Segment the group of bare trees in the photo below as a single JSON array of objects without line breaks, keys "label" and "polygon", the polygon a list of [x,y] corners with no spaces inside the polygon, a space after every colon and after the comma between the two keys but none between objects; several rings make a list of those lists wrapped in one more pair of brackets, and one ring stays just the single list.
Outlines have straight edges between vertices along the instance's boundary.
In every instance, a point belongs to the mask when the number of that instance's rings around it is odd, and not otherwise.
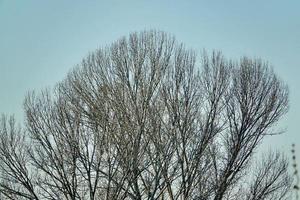
[{"label": "group of bare trees", "polygon": [[23,127],[18,126],[12,117],[2,116],[0,130],[0,199],[29,199],[42,200],[47,199],[86,200],[102,199],[113,200],[125,199],[142,200],[197,200],[277,200],[286,199],[291,183],[287,170],[287,162],[284,156],[277,152],[256,156],[257,148],[265,136],[275,134],[273,127],[288,108],[288,89],[278,78],[267,64],[258,59],[241,58],[238,62],[227,60],[218,52],[196,56],[195,52],[187,49],[166,33],[153,31],[146,31],[139,33],[135,33],[91,54],[83,60],[81,64],[69,73],[65,80],[56,85],[54,91],[44,91],[40,93],[29,93],[24,102],[26,121]]}]

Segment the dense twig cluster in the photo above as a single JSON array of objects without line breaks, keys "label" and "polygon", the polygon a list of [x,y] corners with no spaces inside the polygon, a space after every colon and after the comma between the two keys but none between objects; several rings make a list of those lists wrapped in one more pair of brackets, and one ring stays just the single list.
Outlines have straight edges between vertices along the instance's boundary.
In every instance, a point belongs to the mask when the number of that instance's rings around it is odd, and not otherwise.
[{"label": "dense twig cluster", "polygon": [[122,38],[108,47],[92,53],[60,83],[56,87],[54,92],[44,90],[41,94],[29,93],[25,100],[26,126],[22,129],[16,127],[13,119],[2,118],[0,132],[0,187],[1,199],[92,199],[117,199],[152,200],[156,199],[185,200],[189,199],[208,200],[236,199],[240,200],[285,199],[291,183],[287,170],[287,160],[279,153],[269,153],[260,160],[255,161],[252,157],[265,136],[274,134],[271,129],[288,109],[288,96],[287,87],[280,81],[267,64],[257,59],[242,58],[239,62],[228,61],[218,52],[213,52],[211,56],[204,53],[198,58],[193,51],[187,50],[172,37],[162,32],[150,31],[131,34],[129,38]]}]

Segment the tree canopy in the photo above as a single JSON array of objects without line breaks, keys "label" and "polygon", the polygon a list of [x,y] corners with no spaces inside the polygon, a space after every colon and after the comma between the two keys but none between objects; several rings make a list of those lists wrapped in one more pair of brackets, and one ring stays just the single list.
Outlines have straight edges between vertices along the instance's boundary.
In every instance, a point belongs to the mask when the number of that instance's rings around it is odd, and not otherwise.
[{"label": "tree canopy", "polygon": [[288,110],[288,88],[277,76],[268,64],[260,59],[252,59],[244,56],[239,60],[228,60],[219,52],[197,54],[180,43],[172,36],[166,33],[157,31],[143,31],[120,39],[108,46],[91,53],[60,82],[53,89],[40,92],[31,92],[25,97],[24,106],[26,118],[24,126],[17,126],[13,117],[2,116],[0,130],[0,189],[1,199],[33,199],[37,200],[52,199],[81,200],[90,199],[178,200],[226,200],[278,200],[287,198],[291,183],[291,179],[287,171],[287,161],[281,153],[274,151],[255,157],[257,150],[265,136],[277,134],[274,128],[278,121]]}]

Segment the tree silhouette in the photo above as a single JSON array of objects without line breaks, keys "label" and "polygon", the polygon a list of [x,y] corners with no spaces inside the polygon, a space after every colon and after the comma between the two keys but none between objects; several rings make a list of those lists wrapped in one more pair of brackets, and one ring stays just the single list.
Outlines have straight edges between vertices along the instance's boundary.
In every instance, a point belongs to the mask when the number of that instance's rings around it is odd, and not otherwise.
[{"label": "tree silhouette", "polygon": [[242,58],[238,61],[231,61],[224,58],[220,52],[214,52],[210,55],[204,52],[199,56],[179,43],[171,36],[163,32],[145,31],[140,33],[134,33],[117,41],[110,46],[96,51],[85,58],[62,82],[58,83],[53,91],[47,90],[40,93],[30,92],[25,99],[24,106],[26,117],[25,127],[21,128],[16,126],[13,118],[2,117],[0,135],[0,191],[2,199],[129,199],[140,200],[169,199],[173,200],[190,199],[212,200],[235,199],[255,200],[286,199],[292,181],[287,172],[287,162],[285,157],[276,151],[263,155],[262,160],[254,158],[258,146],[266,136],[277,134],[272,129],[288,108],[288,88],[275,74],[266,63],[258,59]]}]

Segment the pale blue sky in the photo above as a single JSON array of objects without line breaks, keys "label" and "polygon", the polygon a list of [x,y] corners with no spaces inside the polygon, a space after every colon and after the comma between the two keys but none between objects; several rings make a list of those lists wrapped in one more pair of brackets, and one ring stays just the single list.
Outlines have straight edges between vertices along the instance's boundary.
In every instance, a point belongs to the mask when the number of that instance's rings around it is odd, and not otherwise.
[{"label": "pale blue sky", "polygon": [[38,90],[53,85],[63,79],[68,71],[90,52],[101,46],[109,44],[113,41],[133,31],[140,31],[146,29],[158,29],[174,34],[178,40],[200,52],[203,48],[210,50],[215,49],[222,50],[225,56],[229,58],[237,58],[241,56],[260,57],[272,63],[276,72],[290,86],[290,111],[286,117],[281,123],[281,128],[287,128],[287,132],[283,135],[267,140],[266,145],[289,150],[292,142],[296,143],[300,149],[299,115],[300,111],[300,92],[297,88],[300,84],[300,0],[294,0],[279,1],[273,0],[229,0],[209,1],[191,0],[187,1],[161,0],[94,1],[90,0],[51,0],[47,1],[35,0],[0,0],[0,113],[15,114],[19,120],[23,114],[22,104],[25,93],[29,90],[34,89]]}]

